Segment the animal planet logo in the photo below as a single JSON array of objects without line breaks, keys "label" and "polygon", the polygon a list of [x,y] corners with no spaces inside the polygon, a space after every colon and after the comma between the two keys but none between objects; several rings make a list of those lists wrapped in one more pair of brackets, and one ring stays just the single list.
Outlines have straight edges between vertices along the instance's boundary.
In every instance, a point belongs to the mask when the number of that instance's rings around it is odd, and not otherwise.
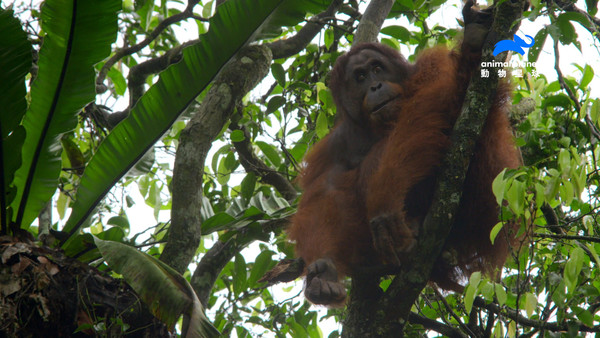
[{"label": "animal planet logo", "polygon": [[528,48],[533,46],[535,42],[533,37],[526,35],[524,35],[532,41],[529,44],[520,37],[514,34],[513,40],[503,40],[496,43],[493,53],[493,56],[497,56],[500,53],[507,51],[514,51],[522,55],[526,52],[524,51],[523,47]]}]

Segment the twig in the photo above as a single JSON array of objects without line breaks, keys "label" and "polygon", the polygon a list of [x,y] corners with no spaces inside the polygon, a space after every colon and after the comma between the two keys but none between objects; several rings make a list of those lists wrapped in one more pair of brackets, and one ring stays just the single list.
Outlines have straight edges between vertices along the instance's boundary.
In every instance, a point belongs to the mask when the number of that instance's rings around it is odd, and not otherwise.
[{"label": "twig", "polygon": [[193,8],[198,1],[191,0],[184,11],[167,18],[160,22],[154,30],[148,34],[144,40],[132,46],[119,49],[103,66],[98,75],[96,82],[97,88],[105,87],[103,83],[111,67],[124,57],[137,52],[147,46],[159,36],[166,28],[172,24],[194,17]]}]

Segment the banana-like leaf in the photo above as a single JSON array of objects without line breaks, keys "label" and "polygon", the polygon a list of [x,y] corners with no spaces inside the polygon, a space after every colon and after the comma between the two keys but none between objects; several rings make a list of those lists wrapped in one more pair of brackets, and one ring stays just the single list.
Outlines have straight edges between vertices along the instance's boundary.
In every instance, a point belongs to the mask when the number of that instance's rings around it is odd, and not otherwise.
[{"label": "banana-like leaf", "polygon": [[117,26],[117,13],[122,3],[118,0],[89,1],[85,0],[46,0],[42,8],[42,27],[45,34],[38,62],[39,71],[31,89],[31,104],[23,120],[26,133],[25,142],[22,149],[22,164],[15,174],[14,183],[19,190],[13,204],[13,210],[18,210],[14,219],[23,228],[27,227],[37,216],[40,210],[56,191],[61,167],[60,146],[60,135],[76,127],[78,111],[95,98],[94,65],[110,54],[110,46],[116,40]]},{"label": "banana-like leaf", "polygon": [[106,241],[94,238],[96,244],[105,260],[112,269],[123,276],[127,282],[136,292],[156,317],[172,329],[181,315],[189,316],[188,326],[184,327],[182,337],[217,337],[219,333],[205,316],[203,307],[189,283],[178,273],[167,265],[151,256],[141,252],[130,246],[118,242]]},{"label": "banana-like leaf", "polygon": [[20,22],[13,15],[13,10],[0,10],[0,35],[0,92],[0,167],[2,171],[0,179],[0,212],[2,219],[2,224],[6,225],[8,218],[5,209],[15,195],[13,193],[9,194],[9,186],[13,179],[13,175],[21,163],[20,151],[25,137],[25,129],[19,125],[27,108],[25,78],[32,64],[31,45],[28,41],[27,35],[23,30]]},{"label": "banana-like leaf", "polygon": [[[112,187],[147,151],[168,129],[189,104],[202,92],[226,63],[247,43],[253,40],[253,37],[268,20],[274,20],[272,16],[290,17],[291,8],[306,8],[306,2],[294,0],[230,0],[219,6],[215,16],[211,18],[209,31],[201,37],[199,43],[184,49],[182,61],[173,65],[161,73],[157,82],[145,93],[132,110],[129,116],[116,126],[103,142],[86,168],[76,195],[71,215],[63,230],[70,233],[69,240],[62,246],[66,248],[84,221]],[[284,7],[287,11],[277,11]],[[314,5],[314,1],[307,2]]]}]

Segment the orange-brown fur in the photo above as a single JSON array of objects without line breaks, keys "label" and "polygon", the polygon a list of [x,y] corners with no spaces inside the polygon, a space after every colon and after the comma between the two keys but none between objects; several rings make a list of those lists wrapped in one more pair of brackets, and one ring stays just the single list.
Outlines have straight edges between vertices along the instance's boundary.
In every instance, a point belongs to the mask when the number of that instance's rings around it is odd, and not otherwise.
[{"label": "orange-brown fur", "polygon": [[[400,243],[395,243],[401,251],[410,245],[429,207],[436,174],[449,144],[449,135],[460,111],[473,66],[479,57],[464,49],[461,53],[438,47],[425,51],[410,68],[410,76],[402,85],[402,97],[394,102],[393,119],[382,125],[367,126],[351,122],[341,104],[348,96],[356,93],[344,93],[345,62],[362,49],[375,49],[389,57],[402,57],[398,54],[378,44],[367,44],[353,49],[348,55],[340,57],[332,75],[332,91],[338,107],[339,121],[329,135],[318,143],[305,159],[306,166],[299,179],[300,185],[304,192],[296,214],[288,231],[290,239],[296,242],[296,253],[309,266],[319,258],[328,258],[332,260],[340,277],[353,274],[355,267],[390,262],[374,248],[370,221],[383,214],[393,214],[399,221],[396,229],[402,236]],[[431,279],[445,289],[457,289],[460,276],[479,270],[492,272],[503,264],[509,251],[507,241],[499,240],[492,247],[489,237],[490,230],[497,222],[499,209],[491,191],[492,180],[504,167],[515,168],[520,164],[520,156],[514,145],[505,106],[509,98],[509,87],[504,84],[499,88],[469,167],[459,213],[444,250],[456,252],[456,267],[438,259]]]}]

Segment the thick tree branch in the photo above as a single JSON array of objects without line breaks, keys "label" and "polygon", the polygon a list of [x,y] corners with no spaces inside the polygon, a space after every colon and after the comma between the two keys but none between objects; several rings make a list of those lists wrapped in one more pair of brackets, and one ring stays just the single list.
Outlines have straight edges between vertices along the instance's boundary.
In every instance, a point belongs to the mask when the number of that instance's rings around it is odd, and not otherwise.
[{"label": "thick tree branch", "polygon": [[[348,306],[348,312],[342,334],[343,337],[356,337],[361,336],[365,337],[378,336],[384,336],[379,333],[401,332],[404,323],[387,321],[381,306],[382,293],[378,286],[380,278],[379,274],[362,274],[352,279],[352,284]],[[353,45],[356,45],[362,42],[375,42],[385,19],[393,6],[394,0],[372,0],[369,4],[364,13],[357,28],[357,32],[354,36]]]},{"label": "thick tree branch", "polygon": [[[426,217],[414,252],[419,252],[419,254],[409,254],[401,273],[397,275],[387,291],[383,301],[383,313],[387,314],[387,319],[398,320],[402,324],[409,314],[412,305],[426,285],[434,263],[441,252],[446,238],[450,232],[453,222],[453,217],[458,209],[464,180],[475,145],[484,124],[498,85],[498,75],[492,71],[489,79],[480,77],[480,72],[476,69],[467,90],[462,110],[453,130],[451,138],[451,146],[443,162],[434,192],[432,205]],[[495,43],[500,40],[510,38],[510,32],[515,31],[514,23],[522,16],[523,3],[519,1],[505,1],[498,4],[492,27],[483,48],[482,61],[493,61],[492,51]]]},{"label": "thick tree branch", "polygon": [[353,46],[363,42],[375,42],[385,19],[389,13],[394,3],[394,0],[372,0],[366,10],[361,19],[354,37]]},{"label": "thick tree branch", "polygon": [[127,110],[131,109],[137,102],[144,93],[144,87],[147,77],[152,74],[156,74],[164,70],[171,65],[181,60],[182,55],[181,53],[183,49],[198,42],[200,40],[192,40],[171,49],[159,57],[153,58],[133,66],[130,70],[128,76],[128,85],[130,101]]},{"label": "thick tree branch", "polygon": [[234,256],[251,243],[257,240],[268,236],[272,232],[280,229],[288,223],[288,219],[280,219],[269,221],[264,224],[259,233],[251,233],[246,234],[244,229],[238,231],[238,233],[225,242],[217,241],[202,258],[193,274],[190,282],[201,302],[206,307],[208,307],[208,301],[215,282],[224,267]]},{"label": "thick tree branch", "polygon": [[189,122],[181,134],[175,160],[172,184],[173,189],[172,210],[172,223],[170,227],[168,241],[160,258],[182,274],[194,256],[200,240],[200,226],[201,222],[200,209],[202,195],[203,169],[207,154],[214,140],[233,113],[238,102],[268,74],[271,60],[271,50],[263,46],[250,46],[241,50],[220,72],[196,113]]},{"label": "thick tree branch", "polygon": [[[242,249],[258,238],[244,237],[244,241],[236,237],[224,242],[218,241],[203,257],[193,275],[191,282],[202,303],[206,305],[213,286],[223,267]],[[297,192],[287,179],[258,159],[252,150],[248,133],[241,127],[233,122],[229,128],[243,130],[246,137],[244,141],[234,143],[242,164],[247,172],[254,172],[260,177],[264,183],[269,184],[279,191],[284,198],[291,202],[296,198]],[[323,21],[333,16],[343,2],[339,0],[334,0],[326,10],[310,19],[308,23],[294,37],[284,40],[277,41],[266,45],[273,52],[273,58],[283,58],[296,54],[306,47],[323,26]],[[272,226],[268,224],[263,228],[263,232],[271,232],[285,224],[278,224]]]}]

